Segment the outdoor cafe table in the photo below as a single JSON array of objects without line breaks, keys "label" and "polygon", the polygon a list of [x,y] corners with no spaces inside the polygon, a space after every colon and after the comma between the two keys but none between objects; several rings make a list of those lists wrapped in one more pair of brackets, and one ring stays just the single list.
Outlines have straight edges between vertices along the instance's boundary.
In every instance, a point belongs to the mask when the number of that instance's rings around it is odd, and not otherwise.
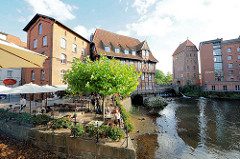
[{"label": "outdoor cafe table", "polygon": [[88,123],[88,125],[92,125],[91,124],[95,126],[96,128],[98,122],[98,126],[104,125],[102,124],[105,122],[101,121],[97,121],[93,120],[92,121]]}]

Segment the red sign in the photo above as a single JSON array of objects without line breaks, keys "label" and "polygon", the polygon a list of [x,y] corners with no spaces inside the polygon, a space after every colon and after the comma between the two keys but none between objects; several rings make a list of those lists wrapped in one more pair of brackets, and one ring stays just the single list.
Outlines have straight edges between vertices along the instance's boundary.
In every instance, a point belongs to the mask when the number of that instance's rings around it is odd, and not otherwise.
[{"label": "red sign", "polygon": [[6,79],[2,82],[6,85],[13,85],[17,83],[18,82],[14,79]]}]

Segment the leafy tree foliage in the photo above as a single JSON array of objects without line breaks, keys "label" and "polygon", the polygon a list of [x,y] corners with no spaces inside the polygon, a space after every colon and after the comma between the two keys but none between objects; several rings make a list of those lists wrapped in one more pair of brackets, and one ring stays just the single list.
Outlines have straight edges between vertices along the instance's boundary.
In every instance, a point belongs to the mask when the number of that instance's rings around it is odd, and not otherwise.
[{"label": "leafy tree foliage", "polygon": [[165,74],[160,70],[156,70],[155,79],[156,83],[159,84],[164,84],[171,83],[173,78],[172,75],[172,73],[171,75],[169,71],[165,77]]},{"label": "leafy tree foliage", "polygon": [[140,75],[133,66],[124,65],[115,59],[109,59],[105,56],[101,55],[100,60],[92,61],[87,56],[85,63],[83,63],[78,59],[74,61],[72,65],[72,69],[67,71],[66,75],[64,77],[64,82],[68,84],[69,91],[74,94],[78,94],[82,92],[96,92],[103,96],[104,104],[103,109],[103,113],[105,109],[105,99],[106,95],[118,94],[121,95],[126,96],[135,91],[138,84],[139,84],[138,79]]}]

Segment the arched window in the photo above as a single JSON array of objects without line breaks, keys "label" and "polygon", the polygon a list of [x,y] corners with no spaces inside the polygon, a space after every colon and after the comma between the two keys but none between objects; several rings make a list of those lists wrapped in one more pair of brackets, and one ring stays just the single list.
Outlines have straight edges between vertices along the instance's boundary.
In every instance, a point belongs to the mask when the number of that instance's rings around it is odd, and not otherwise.
[{"label": "arched window", "polygon": [[61,80],[63,80],[64,76],[66,73],[66,71],[65,70],[61,70]]},{"label": "arched window", "polygon": [[41,80],[45,80],[45,70],[41,70]]},{"label": "arched window", "polygon": [[32,81],[35,80],[35,70],[34,72],[32,69],[31,74]]},{"label": "arched window", "polygon": [[61,54],[61,63],[64,64],[66,63],[66,55],[65,54]]},{"label": "arched window", "polygon": [[38,29],[38,34],[41,35],[42,33],[42,24],[39,24]]}]

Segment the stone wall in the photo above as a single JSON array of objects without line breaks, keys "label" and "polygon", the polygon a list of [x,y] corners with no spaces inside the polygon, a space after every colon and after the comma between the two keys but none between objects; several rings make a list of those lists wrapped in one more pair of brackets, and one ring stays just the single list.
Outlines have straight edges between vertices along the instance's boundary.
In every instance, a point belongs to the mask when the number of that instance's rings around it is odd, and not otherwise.
[{"label": "stone wall", "polygon": [[132,109],[132,104],[131,97],[128,97],[122,100],[120,100],[120,102],[123,106],[128,112]]},{"label": "stone wall", "polygon": [[94,159],[96,158],[101,159],[119,159],[117,158],[126,159],[136,159],[136,154],[135,150],[131,144],[128,148],[116,146],[116,142],[108,143],[96,143],[96,141],[85,139],[69,137],[69,133],[61,134],[55,134],[50,131],[42,131],[36,128],[32,128],[19,125],[13,122],[7,122],[4,120],[0,120],[0,130],[20,140],[27,140],[31,142],[42,150],[46,150],[52,152],[56,154],[62,158],[75,157],[73,158]]}]

